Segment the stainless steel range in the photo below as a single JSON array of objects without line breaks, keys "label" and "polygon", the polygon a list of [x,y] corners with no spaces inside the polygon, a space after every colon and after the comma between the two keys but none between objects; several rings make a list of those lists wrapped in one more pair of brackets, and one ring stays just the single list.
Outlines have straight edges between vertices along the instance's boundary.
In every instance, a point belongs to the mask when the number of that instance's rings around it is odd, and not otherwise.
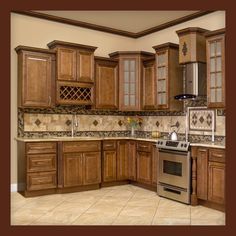
[{"label": "stainless steel range", "polygon": [[190,204],[190,164],[191,160],[190,159],[189,142],[181,141],[161,140],[157,140],[156,145],[159,151],[158,154],[158,178],[157,191],[158,195],[179,201],[185,203]]}]

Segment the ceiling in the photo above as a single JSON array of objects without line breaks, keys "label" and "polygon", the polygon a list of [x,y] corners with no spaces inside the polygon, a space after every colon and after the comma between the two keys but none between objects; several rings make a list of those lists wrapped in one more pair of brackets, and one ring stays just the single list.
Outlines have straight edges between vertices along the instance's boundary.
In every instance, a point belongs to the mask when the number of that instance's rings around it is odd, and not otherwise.
[{"label": "ceiling", "polygon": [[199,12],[197,11],[140,11],[55,11],[33,11],[59,17],[66,18],[64,19],[79,21],[97,25],[130,32],[135,33],[149,29],[153,27],[156,27],[177,19]]}]

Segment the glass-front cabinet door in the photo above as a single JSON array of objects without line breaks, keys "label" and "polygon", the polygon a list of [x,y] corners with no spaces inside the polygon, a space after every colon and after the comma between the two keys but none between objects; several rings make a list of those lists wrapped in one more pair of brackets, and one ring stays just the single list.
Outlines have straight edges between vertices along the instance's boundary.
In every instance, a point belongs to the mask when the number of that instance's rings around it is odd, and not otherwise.
[{"label": "glass-front cabinet door", "polygon": [[157,69],[156,67],[157,75],[157,84],[156,82],[157,90],[157,107],[160,108],[167,108],[168,106],[168,84],[168,51],[166,50],[164,51],[158,52],[156,57]]},{"label": "glass-front cabinet door", "polygon": [[210,37],[207,36],[207,70],[207,75],[208,103],[208,107],[214,107],[216,108],[225,107],[225,37],[224,33],[219,35],[214,35]]}]

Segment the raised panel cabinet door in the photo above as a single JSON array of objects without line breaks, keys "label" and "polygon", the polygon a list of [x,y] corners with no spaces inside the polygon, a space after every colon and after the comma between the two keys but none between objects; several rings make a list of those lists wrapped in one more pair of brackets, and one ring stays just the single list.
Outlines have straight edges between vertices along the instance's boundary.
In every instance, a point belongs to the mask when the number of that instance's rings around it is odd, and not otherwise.
[{"label": "raised panel cabinet door", "polygon": [[89,52],[77,51],[77,81],[82,82],[94,82],[94,57],[93,53]]},{"label": "raised panel cabinet door", "polygon": [[64,164],[64,187],[68,187],[79,186],[83,184],[83,157],[82,153],[65,153],[67,154],[63,154]]},{"label": "raised panel cabinet door", "polygon": [[118,109],[118,73],[117,66],[108,66],[97,64],[96,67],[96,108]]},{"label": "raised panel cabinet door", "polygon": [[199,148],[197,151],[197,198],[205,200],[207,200],[208,184],[208,149],[204,148]]},{"label": "raised panel cabinet door", "polygon": [[224,163],[210,162],[209,163],[209,169],[208,190],[208,200],[216,203],[223,204],[225,203],[225,165]]},{"label": "raised panel cabinet door", "polygon": [[128,146],[129,148],[128,141],[118,141],[117,154],[117,180],[127,180],[129,177],[129,163],[128,159],[129,151]]},{"label": "raised panel cabinet door", "polygon": [[57,55],[57,78],[58,80],[71,81],[76,81],[76,50],[68,48],[58,48]]},{"label": "raised panel cabinet door", "polygon": [[156,92],[155,73],[155,65],[154,60],[153,62],[145,63],[143,66],[143,109],[155,109],[156,107]]},{"label": "raised panel cabinet door", "polygon": [[117,169],[116,160],[116,151],[112,150],[108,150],[110,151],[103,151],[103,173],[102,171],[103,177],[103,182],[116,181],[116,167]]},{"label": "raised panel cabinet door", "polygon": [[101,153],[99,152],[85,152],[87,153],[83,153],[83,183],[84,185],[95,184],[101,183]]},{"label": "raised panel cabinet door", "polygon": [[18,92],[22,95],[21,100],[21,105],[25,107],[49,107],[53,105],[54,101],[54,93],[53,89],[54,85],[54,64],[55,62],[54,55],[47,54],[34,52],[28,52],[23,54],[23,69],[19,67],[19,70],[22,70],[22,86],[23,87],[19,88],[23,90]]},{"label": "raised panel cabinet door", "polygon": [[158,149],[154,143],[152,146],[152,185],[158,186],[157,185],[157,177],[158,175],[157,176],[158,172],[157,174],[158,168],[158,153],[159,155]]},{"label": "raised panel cabinet door", "polygon": [[151,166],[151,162],[152,156],[151,158],[151,153],[147,152],[138,151],[137,154],[137,181],[143,183],[147,184],[151,184],[151,170],[152,172]]},{"label": "raised panel cabinet door", "polygon": [[136,142],[134,141],[129,141],[129,154],[128,158],[129,162],[128,164],[129,168],[129,180],[131,180],[136,181],[137,177],[136,172],[137,165],[136,160]]}]

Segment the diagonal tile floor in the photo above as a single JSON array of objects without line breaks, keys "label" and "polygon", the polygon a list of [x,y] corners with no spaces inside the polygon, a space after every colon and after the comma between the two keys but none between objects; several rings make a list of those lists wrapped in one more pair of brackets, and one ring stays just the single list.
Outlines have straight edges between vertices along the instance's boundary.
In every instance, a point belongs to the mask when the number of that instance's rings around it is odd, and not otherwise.
[{"label": "diagonal tile floor", "polygon": [[194,207],[180,203],[160,197],[154,192],[138,187],[131,185],[118,186],[103,188],[96,190],[74,193],[50,195],[30,198],[25,198],[17,193],[11,193],[11,225],[225,225],[225,213],[201,206]]}]

